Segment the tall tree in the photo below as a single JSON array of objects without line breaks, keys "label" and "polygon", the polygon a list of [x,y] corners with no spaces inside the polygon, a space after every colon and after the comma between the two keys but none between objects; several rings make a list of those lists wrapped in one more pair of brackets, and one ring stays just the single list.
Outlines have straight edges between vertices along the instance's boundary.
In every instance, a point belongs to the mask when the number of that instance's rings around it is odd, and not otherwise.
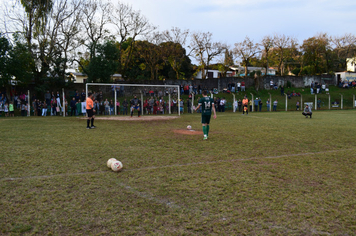
[{"label": "tall tree", "polygon": [[[199,66],[202,72],[202,79],[205,79],[208,72],[210,62],[216,57],[222,53],[227,46],[219,42],[213,42],[212,39],[212,33],[208,32],[204,33],[200,32],[196,32],[191,35],[191,41],[192,55],[198,62],[199,60]],[[204,71],[207,70],[206,72]]]},{"label": "tall tree", "polygon": [[182,30],[179,28],[175,27],[170,30],[163,31],[162,35],[164,39],[166,42],[162,43],[163,51],[163,59],[168,63],[169,63],[173,70],[175,71],[176,75],[176,79],[179,79],[180,77],[186,75],[181,72],[181,70],[183,65],[187,60],[190,53],[187,56],[184,47],[186,44],[187,39],[189,35],[189,30]]},{"label": "tall tree", "polygon": [[138,37],[147,38],[150,33],[154,31],[156,27],[149,23],[148,19],[144,16],[138,11],[133,10],[130,5],[118,2],[118,4],[113,6],[113,12],[111,24],[114,26],[115,31],[114,36],[119,38],[117,40],[121,54],[120,59],[120,64],[119,71],[125,78],[127,70],[130,66],[136,41]]},{"label": "tall tree", "polygon": [[278,61],[278,68],[281,75],[285,74],[284,73],[284,70],[285,64],[284,64],[286,56],[286,52],[289,47],[290,49],[291,41],[291,37],[288,36],[275,34],[273,39],[275,47],[275,52],[277,53]]},{"label": "tall tree", "polygon": [[338,68],[335,70],[341,71],[345,71],[346,69],[346,59],[348,58],[352,58],[356,57],[356,39],[355,35],[351,34],[346,34],[343,36],[336,36],[331,38],[331,42],[335,52],[338,60],[337,62]]},{"label": "tall tree", "polygon": [[261,52],[260,47],[258,43],[254,43],[247,35],[244,40],[245,41],[243,41],[239,43],[235,43],[235,47],[233,51],[236,56],[241,58],[242,60],[242,65],[244,66],[245,70],[245,77],[247,76],[248,72],[248,66],[250,62],[251,59],[257,54]]},{"label": "tall tree", "polygon": [[263,49],[263,51],[262,55],[264,56],[265,60],[265,65],[266,71],[265,75],[267,75],[269,67],[269,56],[270,52],[274,45],[273,37],[272,37],[268,35],[263,38],[261,42],[261,45]]}]

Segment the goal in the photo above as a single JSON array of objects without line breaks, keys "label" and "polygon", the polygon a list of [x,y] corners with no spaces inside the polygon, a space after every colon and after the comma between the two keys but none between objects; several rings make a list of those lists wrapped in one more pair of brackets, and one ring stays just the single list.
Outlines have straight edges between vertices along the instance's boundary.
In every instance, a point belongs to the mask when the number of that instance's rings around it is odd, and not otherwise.
[{"label": "goal", "polygon": [[[140,115],[160,114],[163,115],[175,113],[179,115],[181,114],[180,103],[180,89],[179,85],[160,85],[138,84],[122,84],[100,83],[86,83],[86,97],[88,97],[88,92],[94,92],[99,105],[99,109],[96,109],[98,114],[109,115],[130,115],[130,102],[135,96],[140,99],[141,103]],[[114,108],[105,107],[104,102],[114,103]],[[127,109],[123,108],[123,103],[125,100],[129,103]],[[120,103],[120,107],[116,105]]]}]

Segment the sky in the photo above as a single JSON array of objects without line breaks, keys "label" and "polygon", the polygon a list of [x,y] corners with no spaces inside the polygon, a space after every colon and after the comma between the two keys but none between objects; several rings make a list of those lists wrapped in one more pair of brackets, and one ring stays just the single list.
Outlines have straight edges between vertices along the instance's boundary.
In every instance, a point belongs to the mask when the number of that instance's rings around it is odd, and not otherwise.
[{"label": "sky", "polygon": [[153,25],[158,26],[160,31],[166,30],[175,27],[183,29],[188,29],[192,32],[208,32],[212,33],[214,42],[226,43],[232,47],[235,43],[242,42],[247,36],[255,42],[260,42],[264,36],[276,34],[290,36],[296,38],[301,46],[303,41],[320,33],[326,33],[331,36],[342,36],[346,34],[356,34],[356,0],[121,0],[122,3],[128,3],[133,9],[141,12]]}]

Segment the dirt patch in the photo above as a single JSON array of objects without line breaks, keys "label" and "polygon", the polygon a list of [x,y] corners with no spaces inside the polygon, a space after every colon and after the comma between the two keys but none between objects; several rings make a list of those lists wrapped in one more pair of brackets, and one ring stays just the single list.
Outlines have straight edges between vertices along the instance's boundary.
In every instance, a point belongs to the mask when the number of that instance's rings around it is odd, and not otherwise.
[{"label": "dirt patch", "polygon": [[163,120],[167,120],[179,118],[179,116],[157,116],[154,115],[150,116],[143,116],[139,117],[135,116],[131,117],[129,116],[109,116],[99,117],[95,117],[95,120],[112,120],[129,121],[150,121]]},{"label": "dirt patch", "polygon": [[203,132],[201,131],[191,130],[187,130],[181,129],[183,130],[173,130],[173,132],[178,134],[193,135],[203,135]]}]

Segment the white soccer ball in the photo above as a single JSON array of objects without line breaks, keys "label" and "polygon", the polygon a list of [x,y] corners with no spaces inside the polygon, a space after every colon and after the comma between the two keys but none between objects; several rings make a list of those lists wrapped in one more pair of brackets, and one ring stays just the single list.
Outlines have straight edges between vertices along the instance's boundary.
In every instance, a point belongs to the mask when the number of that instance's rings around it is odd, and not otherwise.
[{"label": "white soccer ball", "polygon": [[121,170],[123,168],[123,164],[119,161],[117,160],[113,162],[112,161],[111,168],[112,170],[116,172]]},{"label": "white soccer ball", "polygon": [[114,158],[110,158],[107,162],[107,167],[110,168],[111,168],[111,165],[113,161],[118,161]]},{"label": "white soccer ball", "polygon": [[191,130],[192,126],[191,128],[191,125],[188,125],[187,128],[189,130]]}]

